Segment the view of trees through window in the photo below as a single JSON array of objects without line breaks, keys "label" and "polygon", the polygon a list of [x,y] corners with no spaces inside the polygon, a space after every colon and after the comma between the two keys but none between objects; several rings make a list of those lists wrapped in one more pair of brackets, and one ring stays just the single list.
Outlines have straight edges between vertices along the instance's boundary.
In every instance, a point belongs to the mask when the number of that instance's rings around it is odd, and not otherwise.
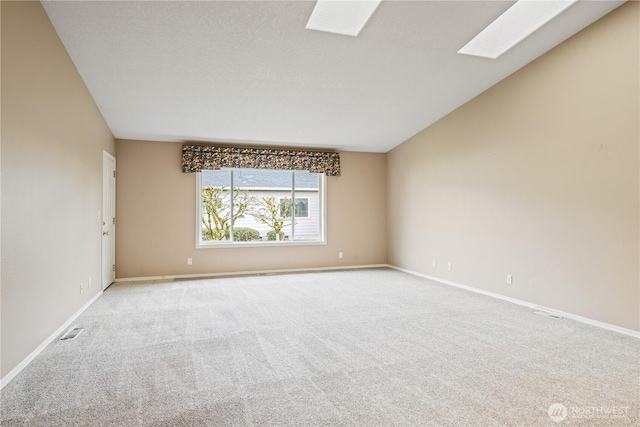
[{"label": "view of trees through window", "polygon": [[202,170],[199,190],[200,196],[201,226],[199,238],[201,244],[226,242],[271,241],[322,241],[322,175],[303,171],[293,171],[238,169]]}]

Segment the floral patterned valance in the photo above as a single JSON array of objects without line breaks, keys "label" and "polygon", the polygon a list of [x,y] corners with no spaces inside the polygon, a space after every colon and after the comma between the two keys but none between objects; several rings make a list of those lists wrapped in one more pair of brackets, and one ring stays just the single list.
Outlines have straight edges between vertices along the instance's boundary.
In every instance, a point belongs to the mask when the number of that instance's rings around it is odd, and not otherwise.
[{"label": "floral patterned valance", "polygon": [[310,151],[279,149],[248,148],[238,147],[199,145],[184,144],[182,148],[182,171],[186,173],[199,172],[203,170],[208,170],[224,168],[242,168],[284,170],[294,170],[307,171],[315,173],[323,173],[329,176],[340,176],[340,154],[336,152]]}]

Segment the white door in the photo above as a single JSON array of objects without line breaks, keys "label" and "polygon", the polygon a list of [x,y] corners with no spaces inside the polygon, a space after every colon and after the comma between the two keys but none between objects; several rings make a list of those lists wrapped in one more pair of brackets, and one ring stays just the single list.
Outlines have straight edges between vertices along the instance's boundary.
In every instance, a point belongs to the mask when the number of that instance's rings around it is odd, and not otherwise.
[{"label": "white door", "polygon": [[102,289],[105,289],[115,281],[115,227],[116,223],[115,214],[115,196],[116,187],[115,183],[116,159],[107,152],[103,152],[103,190],[102,215]]}]

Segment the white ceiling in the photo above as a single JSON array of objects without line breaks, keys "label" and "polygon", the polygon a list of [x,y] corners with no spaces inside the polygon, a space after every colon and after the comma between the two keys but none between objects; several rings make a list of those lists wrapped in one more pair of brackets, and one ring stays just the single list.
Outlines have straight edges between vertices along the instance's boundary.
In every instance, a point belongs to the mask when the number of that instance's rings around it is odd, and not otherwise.
[{"label": "white ceiling", "polygon": [[510,6],[514,1],[402,1],[384,0],[357,38],[304,29],[315,3],[311,1],[235,1],[43,1],[44,7],[67,50],[116,138],[170,141],[203,141],[325,148],[385,153],[623,3],[619,1],[581,1],[495,61],[455,53]]}]

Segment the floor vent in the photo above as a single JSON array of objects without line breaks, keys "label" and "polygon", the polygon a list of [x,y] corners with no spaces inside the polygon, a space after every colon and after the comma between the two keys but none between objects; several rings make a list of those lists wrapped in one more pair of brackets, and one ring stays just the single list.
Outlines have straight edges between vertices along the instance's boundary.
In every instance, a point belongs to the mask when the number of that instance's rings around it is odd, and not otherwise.
[{"label": "floor vent", "polygon": [[563,317],[558,315],[543,311],[534,311],[534,314],[536,314],[552,318],[557,319],[563,319]]},{"label": "floor vent", "polygon": [[82,328],[74,327],[65,333],[60,339],[61,340],[69,340],[77,338],[84,329]]}]

